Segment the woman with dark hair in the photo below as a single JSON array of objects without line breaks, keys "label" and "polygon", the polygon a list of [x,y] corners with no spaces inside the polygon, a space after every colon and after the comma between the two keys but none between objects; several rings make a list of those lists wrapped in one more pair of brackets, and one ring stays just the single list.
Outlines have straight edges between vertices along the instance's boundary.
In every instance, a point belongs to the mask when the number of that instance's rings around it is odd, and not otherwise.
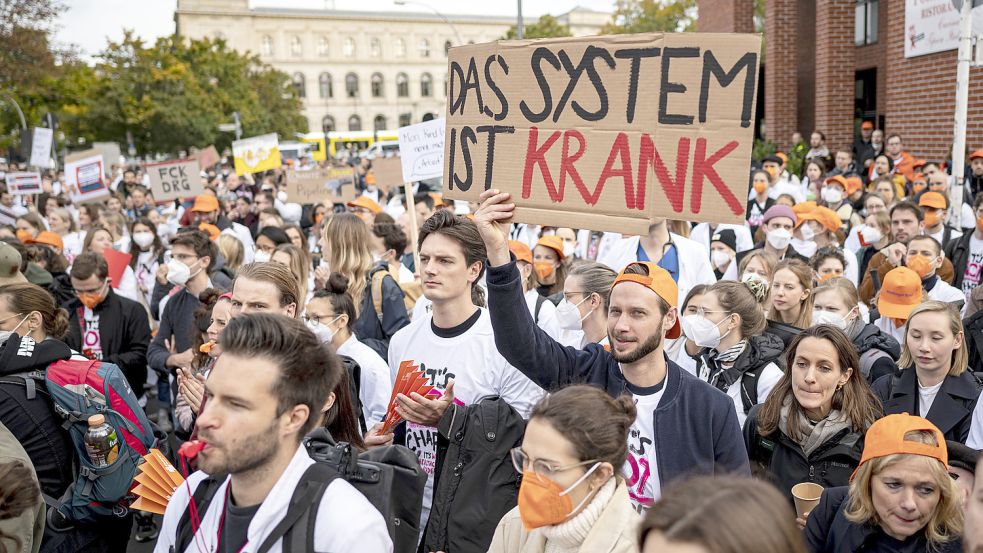
[{"label": "woman with dark hair", "polygon": [[264,226],[258,233],[255,239],[256,249],[254,259],[255,262],[266,262],[271,261],[274,252],[278,246],[291,243],[289,236],[280,228],[272,226]]},{"label": "woman with dark hair", "polygon": [[156,226],[147,217],[141,217],[131,223],[129,229],[131,241],[131,247],[130,251],[131,257],[129,265],[134,272],[140,292],[144,295],[146,305],[151,305],[157,270],[164,261],[163,257],[165,249],[158,235]]},{"label": "woman with dark hair", "polygon": [[751,409],[744,427],[745,441],[753,466],[768,477],[791,500],[790,490],[796,484],[808,481],[826,487],[846,485],[852,472],[860,461],[864,431],[883,413],[880,403],[871,391],[867,381],[858,372],[859,361],[854,345],[842,331],[832,326],[824,324],[806,329],[793,340],[786,354],[787,370],[764,403]]}]

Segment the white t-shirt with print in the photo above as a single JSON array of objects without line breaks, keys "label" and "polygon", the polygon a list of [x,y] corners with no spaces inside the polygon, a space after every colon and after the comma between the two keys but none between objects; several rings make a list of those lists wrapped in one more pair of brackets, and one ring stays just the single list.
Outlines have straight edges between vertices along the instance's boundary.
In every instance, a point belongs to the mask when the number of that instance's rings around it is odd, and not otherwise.
[{"label": "white t-shirt with print", "polygon": [[[439,336],[432,327],[432,312],[415,317],[409,325],[399,330],[391,339],[389,349],[389,367],[393,382],[401,365],[416,367],[423,372],[428,384],[443,393],[449,380],[453,378],[455,403],[469,405],[486,396],[497,395],[507,402],[522,416],[527,418],[532,408],[545,394],[543,390],[507,362],[497,350],[489,314],[485,309],[479,308],[477,321],[461,333],[454,335],[454,328],[443,332],[446,337]],[[436,465],[437,428],[406,422],[406,445],[417,454],[421,465],[428,475],[424,496],[420,529],[424,528],[429,517],[433,488],[433,475]]]},{"label": "white t-shirt with print", "polygon": [[661,497],[661,484],[657,461],[657,453],[655,445],[655,412],[663,396],[665,388],[665,379],[652,393],[641,394],[637,388],[632,394],[637,411],[637,416],[628,433],[628,455],[623,471],[625,475],[630,499],[635,510],[641,513]]},{"label": "white t-shirt with print", "polygon": [[962,290],[968,304],[970,294],[975,287],[981,283],[981,272],[983,272],[983,240],[978,239],[975,234],[970,238],[969,251],[962,286]]},{"label": "white t-shirt with print", "polygon": [[87,357],[91,353],[92,357],[96,359],[102,359],[101,339],[99,329],[99,322],[100,316],[86,306],[83,310],[82,333],[82,351]]}]

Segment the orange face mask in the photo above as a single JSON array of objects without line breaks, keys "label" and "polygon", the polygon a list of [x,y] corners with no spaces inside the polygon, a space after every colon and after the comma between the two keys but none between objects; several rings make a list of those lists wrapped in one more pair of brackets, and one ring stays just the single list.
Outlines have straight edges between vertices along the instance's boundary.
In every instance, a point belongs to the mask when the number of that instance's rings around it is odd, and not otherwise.
[{"label": "orange face mask", "polygon": [[934,270],[934,268],[930,260],[920,255],[909,255],[907,259],[906,266],[918,274],[923,279],[929,276]]},{"label": "orange face mask", "polygon": [[976,226],[978,230],[982,233],[983,233],[983,217],[978,217],[976,220]]},{"label": "orange face mask", "polygon": [[585,480],[601,463],[597,463],[565,491],[556,482],[537,474],[526,474],[522,480],[518,496],[518,505],[520,518],[527,531],[546,526],[553,526],[563,522],[576,512],[591,498],[592,494],[588,494],[577,507],[573,506],[568,494]]},{"label": "orange face mask", "polygon": [[914,184],[913,185],[913,190],[914,194],[918,194],[925,190],[927,188],[927,184],[923,183],[916,183]]},{"label": "orange face mask", "polygon": [[32,234],[28,231],[23,229],[17,229],[15,234],[17,238],[21,243],[25,243],[30,240],[34,238]]},{"label": "orange face mask", "polygon": [[893,323],[896,328],[900,328],[904,326],[906,322],[906,319],[891,318],[892,323]]},{"label": "orange face mask", "polygon": [[769,166],[764,168],[772,177],[775,177],[777,173],[778,169],[773,166]]},{"label": "orange face mask", "polygon": [[93,309],[101,303],[103,299],[101,293],[85,292],[83,293],[78,293],[78,297],[82,304],[89,309]]},{"label": "orange face mask", "polygon": [[828,281],[833,279],[842,277],[842,273],[833,272],[835,273],[830,273],[822,276],[818,279],[820,283],[824,283]]},{"label": "orange face mask", "polygon": [[938,225],[940,221],[940,215],[935,211],[926,211],[924,218],[924,223],[927,228],[932,228]]},{"label": "orange face mask", "polygon": [[754,181],[753,186],[754,189],[757,194],[761,194],[765,192],[766,191],[768,186],[767,183],[759,182],[755,182]]},{"label": "orange face mask", "polygon": [[534,262],[534,269],[540,281],[548,279],[554,275],[556,267],[552,262],[545,261]]}]

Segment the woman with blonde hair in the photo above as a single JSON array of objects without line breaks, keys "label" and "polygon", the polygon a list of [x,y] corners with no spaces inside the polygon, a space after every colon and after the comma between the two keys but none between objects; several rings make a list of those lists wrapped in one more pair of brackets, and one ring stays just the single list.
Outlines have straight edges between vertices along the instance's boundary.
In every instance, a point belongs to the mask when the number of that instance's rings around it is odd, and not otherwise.
[{"label": "woman with blonde hair", "polygon": [[771,305],[767,319],[802,329],[811,326],[812,310],[811,292],[813,287],[812,269],[802,261],[796,260],[784,260],[777,265],[773,275],[770,287],[770,295]]},{"label": "woman with blonde hair", "polygon": [[948,454],[943,434],[932,423],[923,418],[906,414],[895,414],[879,419],[867,430],[862,458],[858,467],[851,477],[849,487],[845,486],[825,489],[818,504],[809,515],[805,530],[806,543],[812,553],[853,553],[859,551],[886,551],[904,553],[957,553],[962,551],[961,534],[964,525],[959,490],[947,472]]},{"label": "woman with blonde hair", "polygon": [[306,305],[309,301],[313,293],[308,279],[310,272],[310,260],[306,251],[299,247],[291,243],[292,244],[282,244],[277,247],[272,256],[271,261],[281,263],[289,267],[296,278],[298,283],[299,296]]},{"label": "woman with blonde hair", "polygon": [[215,242],[224,260],[224,266],[235,273],[241,268],[244,263],[245,257],[245,250],[241,241],[236,237],[230,234],[223,233],[219,235]]},{"label": "woman with blonde hair", "polygon": [[[778,258],[772,253],[763,249],[757,249],[749,252],[740,260],[736,276],[736,280],[743,282],[755,281],[761,283],[766,291],[769,287],[776,268],[779,262]],[[763,296],[762,306],[767,307],[768,295],[766,292]],[[724,280],[728,280],[727,275],[725,275]]]},{"label": "woman with blonde hair", "polygon": [[50,230],[60,236],[63,242],[63,254],[70,263],[81,252],[83,239],[81,235],[78,231],[78,226],[67,209],[60,207],[47,209],[47,219]]},{"label": "woman with blonde hair", "polygon": [[953,306],[937,301],[927,301],[914,308],[905,325],[903,349],[898,364],[900,373],[881,377],[873,385],[873,389],[883,403],[885,414],[908,413],[924,417],[938,427],[946,439],[965,443],[969,434],[972,418],[980,393],[975,378],[967,371],[969,354],[959,313]]},{"label": "woman with blonde hair", "polygon": [[[357,319],[353,326],[357,338],[370,346],[385,359],[388,358],[388,346],[390,338],[400,329],[409,324],[409,318],[405,307],[404,296],[397,282],[389,275],[385,267],[376,263],[372,254],[369,227],[353,213],[340,213],[332,216],[323,224],[319,244],[323,259],[332,272],[340,273],[349,279],[348,291],[357,307]],[[378,271],[384,271],[378,286],[373,287],[373,274]],[[327,280],[326,268],[322,266],[318,270],[324,277],[318,287],[323,287]],[[372,297],[375,292],[379,297]]]}]

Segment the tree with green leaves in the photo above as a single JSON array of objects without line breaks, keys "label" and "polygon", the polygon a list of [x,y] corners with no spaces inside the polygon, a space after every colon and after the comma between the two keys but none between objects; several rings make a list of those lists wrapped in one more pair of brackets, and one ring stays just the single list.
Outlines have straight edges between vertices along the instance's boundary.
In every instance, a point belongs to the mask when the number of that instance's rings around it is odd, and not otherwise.
[{"label": "tree with green leaves", "polygon": [[[523,31],[524,38],[530,39],[560,37],[569,37],[571,34],[568,26],[561,24],[554,16],[547,14],[543,14],[536,23],[524,27]],[[517,30],[514,24],[507,32],[504,39],[515,39],[517,36]]]},{"label": "tree with green leaves", "polygon": [[615,9],[612,15],[612,21],[602,29],[602,34],[624,34],[650,32],[678,32],[695,30],[696,18],[696,0],[680,0],[676,1],[662,0],[616,0]]}]

